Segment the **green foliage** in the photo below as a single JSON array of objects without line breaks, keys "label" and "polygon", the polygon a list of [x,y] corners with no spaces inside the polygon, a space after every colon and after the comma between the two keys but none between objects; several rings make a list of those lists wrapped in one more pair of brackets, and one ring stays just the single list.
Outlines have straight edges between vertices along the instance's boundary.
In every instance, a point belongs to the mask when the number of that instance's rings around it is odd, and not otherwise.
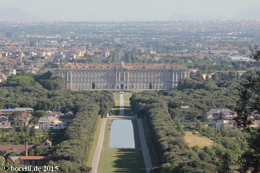
[{"label": "green foliage", "polygon": [[[247,80],[241,83],[240,84],[238,88],[239,96],[239,100],[237,101],[237,105],[236,110],[238,115],[235,119],[238,127],[241,128],[247,132],[249,136],[248,140],[250,144],[250,148],[242,155],[241,168],[241,172],[246,172],[250,170],[251,172],[255,173],[260,172],[260,129],[254,129],[249,126],[253,123],[253,119],[249,118],[253,113],[254,115],[254,111],[260,112],[260,103],[259,105],[260,96],[259,91],[260,87],[260,73],[258,72],[257,71],[256,75],[251,75],[247,77]],[[260,52],[257,46],[253,47],[255,48],[251,48],[252,54],[252,58],[259,62]]]},{"label": "green foliage", "polygon": [[35,112],[34,110],[33,116],[37,118],[43,117],[48,114],[45,112],[47,111],[40,110],[36,110]]},{"label": "green foliage", "polygon": [[[213,148],[205,147],[201,149],[199,146],[192,147],[192,152],[185,142],[184,142],[182,137],[185,133],[184,129],[181,122],[192,121],[198,119],[202,121],[208,120],[202,113],[213,107],[224,107],[227,105],[235,105],[235,100],[236,96],[233,88],[227,88],[221,87],[214,91],[199,89],[189,89],[166,91],[161,91],[157,92],[153,91],[145,91],[133,94],[130,100],[132,111],[145,120],[149,125],[150,133],[153,137],[152,141],[156,147],[158,157],[161,161],[161,165],[153,170],[154,171],[159,169],[162,172],[203,172],[202,169],[207,168],[207,172],[215,172],[222,163],[221,159],[223,155],[228,154],[230,155],[230,164],[238,164],[240,155],[244,153],[248,148],[247,135],[237,130],[228,130],[225,128],[218,130],[211,128],[202,128],[200,121],[197,124],[197,130],[203,135],[209,138],[219,145],[213,146]],[[191,107],[191,109],[180,110],[178,107],[184,104]],[[193,81],[198,82],[203,81],[195,77]],[[197,164],[197,161],[204,164],[192,165]],[[176,123],[174,124],[173,119]]]},{"label": "green foliage", "polygon": [[36,136],[35,132],[35,128],[36,127],[32,126],[29,132],[29,134],[31,137]]},{"label": "green foliage", "polygon": [[25,86],[23,87],[30,86],[34,86],[35,84],[34,78],[31,76],[16,76],[14,77],[13,77],[3,82],[2,85],[7,86],[13,86],[11,87],[20,86]]},{"label": "green foliage", "polygon": [[[198,165],[196,163],[200,163],[198,155],[193,151],[189,148],[187,144],[181,136],[186,134],[181,132],[184,131],[181,123],[178,123],[176,129],[174,127],[174,123],[171,118],[170,114],[168,113],[168,109],[167,102],[163,100],[164,97],[160,95],[158,96],[158,92],[150,91],[145,91],[141,93],[135,93],[130,100],[131,104],[132,111],[136,113],[139,116],[143,115],[145,121],[147,121],[151,133],[153,138],[151,142],[154,142],[159,160],[161,160],[161,164],[158,169],[163,173],[176,172],[193,172],[200,172],[207,167],[207,172],[213,172],[215,168],[210,165],[205,163]],[[167,95],[171,93],[170,91],[164,92],[159,94]]]},{"label": "green foliage", "polygon": [[39,82],[43,87],[44,88],[48,90],[61,90],[65,88],[65,80],[60,76],[52,76],[52,73],[49,71],[45,73],[37,73],[37,75],[35,77],[35,81]]},{"label": "green foliage", "polygon": [[[56,147],[55,146],[55,150],[52,156],[54,161],[49,162],[48,165],[59,165],[60,172],[64,173],[75,172],[79,172],[83,171],[86,172],[90,172],[91,168],[88,167],[81,164],[84,159],[85,154],[88,150],[90,143],[92,139],[92,135],[95,129],[95,124],[97,120],[99,113],[104,114],[110,111],[111,107],[113,107],[113,93],[109,91],[97,91],[93,92],[86,91],[82,91],[75,93],[80,97],[85,98],[81,95],[92,95],[92,99],[96,102],[86,100],[78,103],[77,108],[77,112],[76,116],[66,130],[64,137],[66,139]],[[90,96],[87,97],[90,98]]]},{"label": "green foliage", "polygon": [[199,120],[196,124],[196,129],[199,131],[201,131],[203,127],[202,126],[200,121]]}]

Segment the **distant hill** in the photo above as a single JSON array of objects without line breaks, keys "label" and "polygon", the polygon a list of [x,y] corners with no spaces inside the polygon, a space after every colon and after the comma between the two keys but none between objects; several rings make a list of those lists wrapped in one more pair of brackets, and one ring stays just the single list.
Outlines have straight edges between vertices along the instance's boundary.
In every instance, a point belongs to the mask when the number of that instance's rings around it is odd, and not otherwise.
[{"label": "distant hill", "polygon": [[11,7],[0,7],[0,19],[18,20],[40,20],[42,19],[28,12],[23,11],[19,9]]},{"label": "distant hill", "polygon": [[243,19],[256,18],[260,18],[260,8],[258,7],[253,7],[255,8],[245,9],[243,10],[236,16],[232,18],[236,19]]},{"label": "distant hill", "polygon": [[216,19],[214,16],[210,15],[205,15],[201,16],[197,15],[188,15],[176,13],[175,13],[169,17],[168,20],[174,21],[187,20],[212,20]]}]

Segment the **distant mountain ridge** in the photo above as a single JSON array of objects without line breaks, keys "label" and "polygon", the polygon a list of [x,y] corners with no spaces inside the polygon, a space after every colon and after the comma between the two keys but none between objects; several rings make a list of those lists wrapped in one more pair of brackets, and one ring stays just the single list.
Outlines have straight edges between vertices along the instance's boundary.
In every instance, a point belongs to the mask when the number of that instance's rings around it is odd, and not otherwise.
[{"label": "distant mountain ridge", "polygon": [[260,18],[260,7],[252,7],[254,8],[245,9],[241,10],[239,14],[233,17],[229,17],[219,16],[215,17],[211,15],[202,15],[204,16],[196,15],[190,15],[175,13],[168,18],[168,20],[173,21],[178,21],[183,20],[183,21],[200,20],[210,20],[227,19],[245,19],[256,18]]},{"label": "distant mountain ridge", "polygon": [[12,7],[0,7],[0,19],[9,20],[42,20],[42,19],[28,12],[23,11],[19,9]]},{"label": "distant mountain ridge", "polygon": [[239,14],[232,18],[237,19],[243,19],[256,18],[260,18],[260,7],[253,7],[253,8],[241,10]]}]

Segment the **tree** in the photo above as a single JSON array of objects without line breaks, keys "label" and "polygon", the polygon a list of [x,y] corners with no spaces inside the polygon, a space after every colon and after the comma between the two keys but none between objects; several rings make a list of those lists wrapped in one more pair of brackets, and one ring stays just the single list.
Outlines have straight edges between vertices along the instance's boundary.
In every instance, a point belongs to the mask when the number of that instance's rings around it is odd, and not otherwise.
[{"label": "tree", "polygon": [[231,173],[232,170],[231,169],[229,165],[231,164],[231,155],[228,153],[226,153],[222,155],[220,159],[219,172],[222,173]]},{"label": "tree", "polygon": [[[241,82],[238,88],[237,87],[239,94],[239,100],[237,101],[237,105],[236,110],[238,115],[235,119],[238,128],[242,128],[243,130],[249,134],[249,141],[251,145],[249,150],[245,152],[242,156],[242,159],[240,171],[242,172],[246,172],[249,170],[253,170],[250,172],[255,173],[260,172],[260,128],[256,129],[252,129],[250,126],[253,122],[253,120],[249,118],[253,113],[256,110],[259,114],[260,112],[260,92],[259,94],[260,86],[260,72],[257,72],[256,76],[248,76],[246,82]],[[252,54],[251,58],[255,59],[257,62],[260,60],[260,52],[257,46],[250,48],[252,53]]]},{"label": "tree", "polygon": [[43,150],[41,148],[37,147],[36,148],[34,152],[34,155],[37,156],[41,155],[43,152]]},{"label": "tree", "polygon": [[19,117],[17,116],[21,117],[23,112],[21,111],[14,111],[12,114],[13,117]]},{"label": "tree", "polygon": [[195,76],[195,74],[192,70],[190,73],[190,78],[196,77]]},{"label": "tree", "polygon": [[17,127],[16,126],[15,131],[19,132],[23,131],[23,128],[21,127]]},{"label": "tree", "polygon": [[197,121],[196,128],[199,132],[200,131],[202,130],[202,126],[200,121]]},{"label": "tree", "polygon": [[203,78],[202,74],[198,71],[197,70],[196,77],[197,77],[201,79],[203,79]]},{"label": "tree", "polygon": [[28,155],[30,156],[34,156],[34,152],[32,148],[29,148],[28,151]]},{"label": "tree", "polygon": [[[38,110],[34,112],[33,115],[33,116],[37,118],[43,117],[48,114],[45,112],[47,111],[40,110]],[[34,119],[34,121],[35,121],[35,120]]]},{"label": "tree", "polygon": [[32,126],[29,132],[29,135],[32,136],[36,136],[35,132],[35,128],[36,127]]},{"label": "tree", "polygon": [[220,80],[219,79],[218,73],[215,73],[214,76],[213,80],[216,81]]},{"label": "tree", "polygon": [[230,79],[237,79],[237,72],[233,70],[231,71],[229,71],[228,75]]},{"label": "tree", "polygon": [[34,125],[38,124],[38,118],[37,117],[33,117],[31,120],[31,123],[35,124]]},{"label": "tree", "polygon": [[25,134],[28,133],[28,127],[24,125],[23,130],[24,133],[25,131]]}]

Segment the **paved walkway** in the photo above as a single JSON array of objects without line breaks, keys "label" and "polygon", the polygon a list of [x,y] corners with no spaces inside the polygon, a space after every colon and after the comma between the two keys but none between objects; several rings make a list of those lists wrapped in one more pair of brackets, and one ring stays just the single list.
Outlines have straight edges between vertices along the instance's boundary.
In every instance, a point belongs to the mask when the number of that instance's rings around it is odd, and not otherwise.
[{"label": "paved walkway", "polygon": [[136,116],[110,116],[107,118],[112,119],[136,119]]},{"label": "paved walkway", "polygon": [[99,162],[101,154],[101,151],[103,146],[103,142],[105,130],[106,122],[107,118],[103,118],[102,121],[101,127],[100,131],[97,145],[95,153],[92,164],[92,173],[97,173]]},{"label": "paved walkway", "polygon": [[144,132],[142,121],[143,120],[138,118],[137,120],[138,124],[140,138],[142,150],[143,151],[143,155],[145,163],[147,173],[150,173],[150,170],[153,168],[150,156],[149,151],[147,146],[145,137]]},{"label": "paved walkway", "polygon": [[123,116],[124,116],[124,94],[120,94],[120,115]]}]

